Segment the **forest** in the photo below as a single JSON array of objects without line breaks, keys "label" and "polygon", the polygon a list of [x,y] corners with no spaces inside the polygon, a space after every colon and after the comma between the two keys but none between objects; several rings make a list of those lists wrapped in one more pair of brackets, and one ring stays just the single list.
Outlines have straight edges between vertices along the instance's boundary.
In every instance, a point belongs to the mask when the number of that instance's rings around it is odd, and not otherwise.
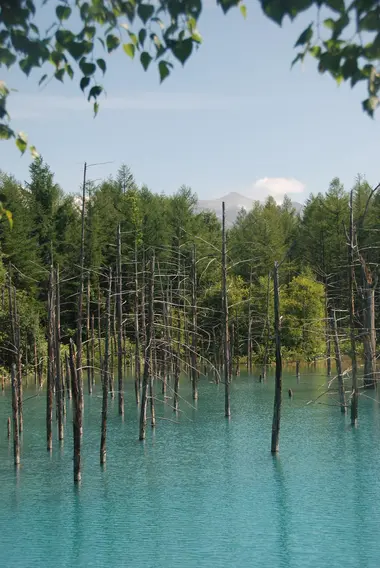
[{"label": "forest", "polygon": [[[271,196],[263,203],[255,202],[251,211],[241,210],[233,226],[227,229],[214,213],[197,210],[197,195],[185,185],[171,196],[154,194],[147,186],[138,187],[128,166],[121,166],[116,177],[92,182],[85,164],[82,194],[66,193],[58,185],[50,168],[40,156],[31,163],[29,181],[22,183],[3,171],[0,175],[1,202],[12,214],[12,224],[4,216],[0,224],[1,262],[0,280],[2,292],[0,357],[3,391],[8,381],[12,383],[16,430],[22,431],[22,385],[34,384],[47,392],[47,446],[52,447],[54,394],[56,399],[59,440],[63,438],[64,397],[73,397],[79,409],[83,404],[83,391],[91,394],[101,376],[103,391],[101,461],[105,459],[105,446],[108,397],[117,397],[119,414],[124,415],[124,380],[134,380],[136,402],[141,405],[140,440],[145,438],[148,408],[154,426],[154,392],[160,392],[176,412],[180,404],[180,383],[186,374],[191,382],[194,401],[204,377],[226,386],[226,413],[229,417],[229,384],[244,370],[265,381],[268,366],[276,361],[276,381],[281,379],[281,358],[295,365],[297,374],[300,362],[325,361],[327,376],[337,376],[342,410],[346,411],[349,401],[345,399],[344,378],[352,378],[353,422],[357,417],[357,396],[360,388],[374,388],[376,381],[376,359],[377,277],[379,262],[379,230],[380,196],[360,174],[347,191],[337,177],[317,195],[310,195],[301,213],[297,214],[287,196],[279,206]],[[83,419],[78,414],[74,437],[79,445]],[[345,355],[349,360],[348,368],[342,362]]]}]

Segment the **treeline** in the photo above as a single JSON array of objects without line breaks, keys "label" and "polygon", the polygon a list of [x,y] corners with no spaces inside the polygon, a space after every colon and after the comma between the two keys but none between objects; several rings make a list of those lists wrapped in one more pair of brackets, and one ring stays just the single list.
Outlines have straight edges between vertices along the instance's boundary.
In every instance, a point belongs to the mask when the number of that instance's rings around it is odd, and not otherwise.
[{"label": "treeline", "polygon": [[[274,359],[273,303],[273,264],[279,262],[282,356],[295,361],[334,357],[331,319],[334,312],[342,351],[350,353],[348,272],[353,268],[355,287],[355,323],[358,337],[357,348],[375,360],[377,303],[375,299],[380,238],[380,198],[363,178],[358,177],[353,187],[354,247],[354,267],[349,260],[350,195],[336,177],[325,193],[309,197],[301,214],[297,215],[288,197],[280,207],[271,197],[263,204],[255,203],[251,211],[240,213],[233,227],[227,231],[227,278],[231,367],[237,371],[239,360],[251,368],[255,364],[265,365]],[[120,296],[125,357],[142,357],[148,307],[150,268],[154,253],[154,336],[159,356],[165,359],[170,342],[172,352],[191,367],[194,354],[217,373],[223,361],[222,234],[220,221],[212,212],[197,212],[197,197],[188,187],[181,187],[174,196],[156,195],[145,186],[138,187],[129,169],[122,165],[116,177],[97,182],[86,181],[84,216],[84,299],[83,303],[84,341],[88,340],[92,320],[100,344],[104,341],[107,324],[105,316],[109,269],[113,272],[110,331],[116,339],[117,300]],[[8,371],[14,358],[15,344],[12,319],[12,294],[16,296],[20,351],[24,370],[42,378],[47,354],[48,294],[52,268],[59,268],[60,308],[60,342],[67,347],[77,328],[81,262],[82,208],[81,196],[63,193],[46,162],[39,158],[30,165],[30,181],[22,183],[6,173],[0,173],[0,199],[13,215],[13,228],[4,217],[0,224],[1,265],[0,284],[2,290],[0,352],[2,368]],[[367,367],[366,374],[374,376],[374,367]],[[114,355],[118,351],[115,338]]]}]

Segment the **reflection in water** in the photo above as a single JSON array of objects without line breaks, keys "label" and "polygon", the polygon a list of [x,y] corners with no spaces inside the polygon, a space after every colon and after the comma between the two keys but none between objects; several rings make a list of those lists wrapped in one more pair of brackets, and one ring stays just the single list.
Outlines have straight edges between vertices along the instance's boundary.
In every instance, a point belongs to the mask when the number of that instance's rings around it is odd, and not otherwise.
[{"label": "reflection in water", "polygon": [[289,536],[288,532],[290,524],[290,512],[288,507],[288,503],[286,491],[286,482],[283,470],[279,456],[273,456],[272,460],[273,468],[275,498],[277,503],[277,521],[279,540],[279,549],[281,553],[281,565],[285,568],[292,566],[289,545]]}]

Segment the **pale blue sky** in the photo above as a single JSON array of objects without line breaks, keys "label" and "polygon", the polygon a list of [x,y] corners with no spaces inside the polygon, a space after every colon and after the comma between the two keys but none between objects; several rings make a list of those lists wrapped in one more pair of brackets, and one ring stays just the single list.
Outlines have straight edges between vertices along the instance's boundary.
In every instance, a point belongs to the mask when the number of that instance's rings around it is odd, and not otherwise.
[{"label": "pale blue sky", "polygon": [[[352,90],[346,85],[337,87],[331,77],[319,75],[314,61],[310,59],[290,70],[290,64],[295,54],[293,46],[300,32],[309,24],[314,14],[308,13],[293,24],[280,28],[263,16],[256,2],[247,2],[249,16],[245,21],[237,9],[224,16],[219,9],[206,6],[199,27],[205,41],[183,68],[178,64],[169,78],[160,86],[157,69],[152,66],[145,74],[137,60],[133,62],[121,51],[107,57],[108,71],[103,81],[108,97],[102,101],[98,117],[93,119],[92,107],[82,96],[77,82],[61,84],[54,80],[43,89],[37,87],[41,73],[35,72],[28,80],[16,69],[4,76],[8,85],[19,90],[12,96],[9,106],[16,128],[24,130],[56,174],[56,180],[67,192],[76,192],[81,182],[82,162],[114,162],[90,170],[91,178],[105,177],[116,172],[122,162],[129,164],[138,183],[145,183],[155,192],[173,193],[182,183],[188,185],[203,199],[220,196],[233,190],[253,198],[264,198],[269,192],[280,198],[286,190],[294,200],[303,201],[310,192],[325,191],[333,176],[339,176],[348,188],[358,172],[365,174],[371,184],[380,182],[379,159],[380,120],[371,120],[362,112],[360,102],[365,96],[365,89],[360,86]],[[0,168],[13,174],[21,181],[28,179],[29,153],[21,157],[13,143],[0,142]]]}]

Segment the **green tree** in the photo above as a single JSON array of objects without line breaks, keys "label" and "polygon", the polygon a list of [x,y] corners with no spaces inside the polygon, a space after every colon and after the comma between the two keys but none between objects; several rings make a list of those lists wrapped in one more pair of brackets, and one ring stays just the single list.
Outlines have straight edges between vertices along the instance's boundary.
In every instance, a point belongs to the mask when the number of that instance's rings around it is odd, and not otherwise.
[{"label": "green tree", "polygon": [[315,280],[311,272],[307,272],[296,277],[281,291],[282,337],[282,344],[287,356],[297,359],[302,358],[310,360],[324,352],[325,327],[324,316],[324,286]]}]

